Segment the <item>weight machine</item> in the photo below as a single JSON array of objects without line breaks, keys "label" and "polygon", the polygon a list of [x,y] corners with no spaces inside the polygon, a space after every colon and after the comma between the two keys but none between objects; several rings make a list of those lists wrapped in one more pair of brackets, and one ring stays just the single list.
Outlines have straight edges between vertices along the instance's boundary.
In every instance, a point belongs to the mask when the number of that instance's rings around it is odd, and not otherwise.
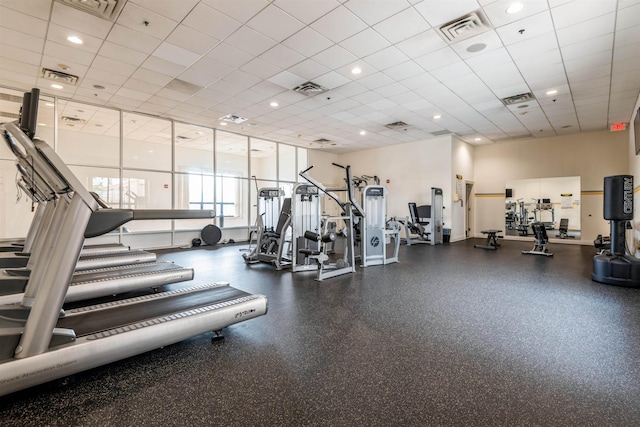
[{"label": "weight machine", "polygon": [[[400,224],[396,221],[386,221],[386,199],[387,191],[386,187],[379,185],[367,185],[362,192],[362,205],[364,208],[365,216],[362,221],[358,224],[360,231],[358,240],[360,252],[359,259],[362,267],[377,265],[388,264],[398,262],[398,256],[400,241]],[[387,244],[391,243],[393,239],[393,253],[389,257],[387,253]]]},{"label": "weight machine", "polygon": [[290,265],[291,261],[284,256],[284,249],[287,242],[286,238],[289,231],[291,216],[291,198],[283,198],[284,193],[280,188],[266,187],[259,189],[257,197],[257,205],[258,213],[256,221],[256,234],[255,245],[249,252],[242,255],[247,264],[262,262],[270,263],[280,270]]},{"label": "weight machine", "polygon": [[307,251],[316,252],[320,250],[320,243],[317,238],[310,239],[304,236],[306,232],[311,232],[317,235],[322,232],[322,221],[320,203],[320,192],[318,187],[312,184],[300,183],[293,186],[292,205],[291,203],[292,250],[291,257],[292,261],[291,268],[293,272],[315,270],[318,268],[315,262],[306,255]]},{"label": "weight machine", "polygon": [[443,243],[443,212],[444,208],[443,203],[443,192],[441,188],[431,187],[431,205],[418,206],[411,201],[408,205],[411,216],[400,222],[403,224],[405,233],[405,241],[407,245],[418,244],[424,243],[434,245]]},{"label": "weight machine", "polygon": [[[362,220],[365,214],[355,199],[350,166],[344,166],[333,163],[332,164],[345,170],[346,180],[347,202],[342,201],[333,191],[311,177],[307,173],[313,165],[298,174],[337,203],[342,210],[342,215],[325,218],[320,234],[310,229],[305,231],[303,235],[307,239],[318,244],[319,249],[298,249],[298,253],[309,259],[304,262],[315,261],[317,268],[317,277],[318,281],[344,274],[355,272],[354,229],[354,222]],[[340,222],[345,224],[340,233],[334,233],[330,231],[331,224]],[[335,259],[334,249],[338,246],[339,236],[343,244],[342,256]]]}]

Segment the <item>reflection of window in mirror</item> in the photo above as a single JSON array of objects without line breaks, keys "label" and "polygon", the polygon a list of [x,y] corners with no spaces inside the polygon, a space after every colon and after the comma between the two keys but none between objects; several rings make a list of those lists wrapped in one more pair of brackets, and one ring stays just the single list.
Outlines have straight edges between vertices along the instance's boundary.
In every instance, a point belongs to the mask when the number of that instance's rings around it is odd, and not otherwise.
[{"label": "reflection of window in mirror", "polygon": [[206,173],[213,174],[213,129],[181,123],[175,123],[175,163],[174,170],[178,172],[199,173]]},{"label": "reflection of window in mirror", "polygon": [[251,174],[256,176],[258,179],[277,180],[277,144],[274,142],[254,138],[250,138],[250,146]]},{"label": "reflection of window in mirror", "polygon": [[172,122],[170,121],[132,113],[123,113],[123,133],[124,137],[123,152],[123,166],[131,168],[171,171]]},{"label": "reflection of window in mirror", "polygon": [[216,214],[221,227],[226,227],[247,226],[249,211],[246,201],[246,196],[248,193],[248,180],[229,177],[216,176]]},{"label": "reflection of window in mirror", "polygon": [[216,175],[230,176],[248,178],[248,137],[223,131],[215,130],[215,149]]},{"label": "reflection of window in mirror", "polygon": [[548,231],[549,237],[561,239],[580,238],[581,232],[581,219],[580,198],[581,190],[580,177],[565,177],[512,180],[506,182],[505,201],[505,227],[506,235],[521,236],[532,235],[531,224],[536,222],[543,223]]}]

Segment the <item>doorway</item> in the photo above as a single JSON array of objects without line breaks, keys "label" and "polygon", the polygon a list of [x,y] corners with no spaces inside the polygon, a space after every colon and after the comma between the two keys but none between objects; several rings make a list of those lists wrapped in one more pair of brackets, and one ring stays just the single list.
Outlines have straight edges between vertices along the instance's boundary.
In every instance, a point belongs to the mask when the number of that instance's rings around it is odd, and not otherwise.
[{"label": "doorway", "polygon": [[473,219],[473,187],[474,183],[469,181],[466,182],[465,204],[466,208],[465,213],[465,238],[469,238],[474,236],[473,227],[474,222]]}]

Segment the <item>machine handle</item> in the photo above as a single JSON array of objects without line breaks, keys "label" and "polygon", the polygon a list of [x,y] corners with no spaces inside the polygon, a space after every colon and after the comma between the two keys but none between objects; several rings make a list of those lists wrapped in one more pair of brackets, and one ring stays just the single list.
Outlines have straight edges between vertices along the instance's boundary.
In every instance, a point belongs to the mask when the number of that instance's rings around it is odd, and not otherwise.
[{"label": "machine handle", "polygon": [[343,169],[345,169],[345,166],[335,163],[332,163],[332,165],[339,167]]},{"label": "machine handle", "polygon": [[313,165],[310,166],[306,169],[300,172],[299,174],[303,174],[307,172],[313,168],[315,166]]}]

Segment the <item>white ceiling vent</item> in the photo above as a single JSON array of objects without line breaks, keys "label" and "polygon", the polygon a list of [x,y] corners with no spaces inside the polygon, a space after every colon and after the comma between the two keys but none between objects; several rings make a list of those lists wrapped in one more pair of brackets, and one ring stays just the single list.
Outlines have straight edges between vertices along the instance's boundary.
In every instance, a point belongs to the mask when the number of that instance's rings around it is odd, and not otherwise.
[{"label": "white ceiling vent", "polygon": [[244,122],[249,119],[238,116],[232,114],[228,114],[228,115],[221,117],[220,120],[237,124],[239,124]]},{"label": "white ceiling vent", "polygon": [[111,21],[115,21],[123,7],[126,1],[127,0],[58,0],[65,4],[100,17]]},{"label": "white ceiling vent", "polygon": [[43,68],[41,74],[43,78],[61,83],[72,85],[76,85],[78,81],[78,76],[73,75],[59,71],[54,70],[45,68]]},{"label": "white ceiling vent", "polygon": [[60,116],[60,121],[68,125],[83,124],[85,123],[85,120],[77,117],[66,116],[62,116],[61,118]]},{"label": "white ceiling vent", "polygon": [[439,27],[439,34],[449,43],[453,43],[478,35],[491,29],[489,22],[481,10],[477,10],[461,17],[455,19]]},{"label": "white ceiling vent", "polygon": [[397,122],[390,123],[384,126],[387,128],[393,130],[401,131],[405,131],[408,129],[409,125],[401,121],[397,121]]},{"label": "white ceiling vent", "polygon": [[513,105],[531,101],[535,100],[535,97],[531,92],[512,96],[501,99],[501,100],[505,106]]},{"label": "white ceiling vent", "polygon": [[433,136],[437,136],[450,135],[452,132],[450,130],[444,129],[444,130],[433,132],[430,134]]},{"label": "white ceiling vent", "polygon": [[297,92],[305,95],[309,97],[329,91],[328,89],[318,84],[308,81],[292,89]]}]

